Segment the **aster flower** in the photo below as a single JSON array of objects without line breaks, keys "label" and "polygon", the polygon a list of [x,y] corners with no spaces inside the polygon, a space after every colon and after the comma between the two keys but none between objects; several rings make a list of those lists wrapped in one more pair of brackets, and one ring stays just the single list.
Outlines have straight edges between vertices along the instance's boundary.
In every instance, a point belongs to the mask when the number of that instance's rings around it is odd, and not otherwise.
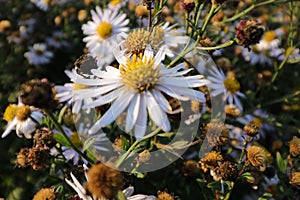
[{"label": "aster flower", "polygon": [[246,98],[245,97],[245,95],[239,91],[240,89],[240,85],[237,79],[230,73],[228,73],[226,77],[224,73],[221,69],[220,69],[216,67],[212,67],[206,68],[202,61],[200,61],[197,66],[197,69],[203,74],[205,74],[206,78],[211,83],[207,84],[211,91],[210,90],[210,95],[214,97],[225,93],[224,99],[229,105],[231,104],[235,104],[242,112],[243,108],[242,104],[238,97]]},{"label": "aster flower", "polygon": [[293,62],[295,59],[296,61],[300,60],[300,53],[299,48],[292,49],[290,48],[285,49],[287,50],[280,48],[276,48],[272,50],[271,51],[270,55],[280,61],[284,60],[287,56],[289,53],[289,56],[288,61]]},{"label": "aster flower", "polygon": [[89,86],[81,84],[74,82],[75,80],[79,78],[79,75],[77,74],[75,69],[72,69],[72,71],[66,70],[65,69],[65,73],[70,79],[73,83],[66,83],[62,86],[58,86],[60,85],[55,86],[56,96],[56,98],[58,98],[60,102],[68,102],[66,103],[70,105],[72,104],[73,105],[72,109],[72,113],[77,114],[81,111],[82,105],[86,104],[90,104],[93,101],[91,97],[77,98],[74,97],[74,93],[79,92],[79,94],[81,90],[89,87]]},{"label": "aster flower", "polygon": [[86,45],[89,51],[93,57],[97,58],[98,63],[110,63],[114,60],[112,53],[112,47],[116,46],[115,41],[118,34],[122,32],[126,32],[130,29],[127,26],[130,20],[126,19],[126,14],[120,12],[120,13],[116,10],[106,9],[102,10],[101,8],[97,6],[96,9],[91,11],[92,21],[88,21],[88,23],[83,25],[82,28],[84,34],[88,36],[82,40],[87,43]]},{"label": "aster flower", "polygon": [[174,57],[176,49],[181,45],[186,44],[188,40],[188,36],[184,36],[184,30],[180,29],[176,29],[178,25],[177,24],[171,25],[167,22],[162,25],[159,25],[153,28],[154,29],[150,32],[144,29],[137,29],[127,35],[127,34],[120,35],[123,36],[124,40],[122,43],[122,47],[124,52],[130,54],[128,55],[136,54],[140,53],[144,51],[149,44],[154,51],[159,53],[157,54],[162,54],[163,60],[165,55],[170,57]]},{"label": "aster flower", "polygon": [[47,50],[47,45],[43,43],[37,43],[30,47],[28,52],[25,52],[24,56],[25,56],[30,64],[37,65],[42,65],[46,64],[50,62],[52,57],[53,57],[53,53],[52,52]]},{"label": "aster flower", "polygon": [[31,33],[33,33],[37,20],[33,18],[27,18],[29,19],[22,20],[18,22],[20,36],[23,38],[27,38],[29,37]]},{"label": "aster flower", "polygon": [[51,0],[31,0],[31,2],[35,4],[38,8],[44,11],[47,11],[49,9],[51,2]]},{"label": "aster flower", "polygon": [[[90,195],[85,188],[71,172],[71,178],[72,180],[65,179],[65,180],[77,193],[79,197],[83,200],[96,200],[100,198],[98,198]],[[155,200],[156,198],[155,196],[141,195],[143,194],[132,195],[134,192],[134,188],[131,186],[122,191],[125,197],[129,200]],[[89,180],[90,182],[90,178],[87,172],[89,171],[89,168],[85,165],[83,165],[85,170],[85,177],[88,183]],[[98,164],[101,165],[106,168],[99,173],[105,173],[113,170],[113,172],[116,171],[117,173],[117,170],[113,169],[109,170],[105,170],[109,168],[103,164]],[[107,184],[109,184],[106,180],[103,186],[103,187],[107,187],[106,183]],[[106,197],[100,199],[108,200]],[[111,188],[107,188],[107,190],[111,190]],[[110,176],[112,175],[107,174],[106,176]],[[99,182],[100,184],[102,183],[100,182]],[[101,184],[100,187],[102,187]],[[103,175],[104,176],[105,178],[105,175]],[[116,178],[115,176],[114,179]]]},{"label": "aster flower", "polygon": [[12,130],[16,129],[16,132],[19,137],[22,137],[23,135],[28,139],[32,138],[32,134],[36,129],[38,125],[42,123],[42,119],[44,116],[40,110],[30,106],[22,104],[19,100],[18,106],[17,104],[10,104],[6,109],[3,117],[8,123],[6,129],[2,135],[2,138],[6,137]]},{"label": "aster flower", "polygon": [[[94,148],[98,150],[104,152],[109,150],[102,144],[104,144],[109,141],[108,140],[108,139],[104,133],[98,134],[88,134],[89,126],[90,125],[86,125],[83,123],[79,123],[78,126],[78,130],[74,131],[73,131],[67,127],[63,127],[64,130],[66,134],[70,139],[74,145],[78,147],[79,149],[83,149],[84,147],[84,142],[87,140],[93,140],[92,144]],[[62,148],[63,154],[67,161],[73,161],[74,165],[78,164],[80,159],[83,158],[72,148],[68,148],[70,147],[63,146]],[[56,155],[58,153],[55,148],[51,149],[51,153],[52,155]],[[83,160],[84,164],[89,162],[84,159]]]},{"label": "aster flower", "polygon": [[191,88],[206,85],[206,82],[201,75],[184,77],[191,69],[179,71],[184,68],[184,63],[172,68],[167,68],[161,63],[162,59],[162,54],[156,54],[155,58],[151,48],[147,48],[142,56],[133,55],[131,59],[121,55],[120,51],[115,51],[116,58],[120,64],[119,69],[110,66],[106,67],[106,71],[96,70],[91,70],[98,79],[86,79],[80,83],[93,86],[100,86],[96,89],[87,89],[81,95],[86,96],[96,97],[95,101],[86,107],[92,108],[112,102],[112,104],[108,111],[94,124],[90,131],[92,133],[96,132],[100,129],[112,123],[123,111],[127,110],[125,131],[130,132],[134,128],[134,134],[139,139],[145,135],[147,122],[147,110],[150,117],[156,125],[164,131],[169,131],[171,127],[166,113],[172,113],[171,107],[163,94],[164,93],[176,99],[185,101],[189,100],[193,100],[202,102],[205,101],[204,94]]},{"label": "aster flower", "polygon": [[64,41],[64,33],[61,31],[55,31],[53,32],[51,37],[47,37],[46,40],[47,45],[51,47],[57,48],[58,49],[64,47],[68,47],[69,45],[70,44],[66,41]]}]

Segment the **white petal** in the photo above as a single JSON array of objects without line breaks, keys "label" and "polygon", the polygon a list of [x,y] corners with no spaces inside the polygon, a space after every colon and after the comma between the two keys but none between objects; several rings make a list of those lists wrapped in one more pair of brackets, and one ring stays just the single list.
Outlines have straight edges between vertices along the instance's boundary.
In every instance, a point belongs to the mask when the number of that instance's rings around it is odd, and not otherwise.
[{"label": "white petal", "polygon": [[133,99],[128,108],[126,116],[126,123],[125,130],[128,134],[133,127],[137,119],[138,114],[139,110],[140,102],[140,94],[137,94]]},{"label": "white petal", "polygon": [[136,123],[135,127],[134,134],[137,140],[139,140],[144,136],[146,131],[147,117],[146,104],[145,95],[143,94],[141,94],[140,103],[139,114]]}]

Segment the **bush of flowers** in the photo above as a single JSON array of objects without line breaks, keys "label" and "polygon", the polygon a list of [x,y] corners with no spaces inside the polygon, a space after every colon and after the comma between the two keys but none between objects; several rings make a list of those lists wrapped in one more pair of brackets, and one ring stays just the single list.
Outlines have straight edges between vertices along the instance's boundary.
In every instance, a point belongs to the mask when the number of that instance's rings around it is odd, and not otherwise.
[{"label": "bush of flowers", "polygon": [[1,88],[0,95],[2,120],[1,133],[0,199],[15,200],[27,199],[40,200],[89,200],[112,199],[118,200],[229,199],[300,199],[300,193],[300,81],[299,24],[300,2],[294,0],[104,0],[16,0],[3,2],[0,11],[0,50]]}]

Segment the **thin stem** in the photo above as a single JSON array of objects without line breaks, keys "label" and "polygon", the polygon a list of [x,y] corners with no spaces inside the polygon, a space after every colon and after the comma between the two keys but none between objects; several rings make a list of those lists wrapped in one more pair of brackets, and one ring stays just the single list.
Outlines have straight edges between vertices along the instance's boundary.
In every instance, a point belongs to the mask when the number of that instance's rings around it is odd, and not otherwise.
[{"label": "thin stem", "polygon": [[79,150],[76,145],[72,142],[65,132],[62,127],[58,122],[54,115],[53,116],[52,112],[48,111],[47,109],[43,109],[43,110],[50,119],[54,125],[58,130],[61,134],[62,133],[65,138],[74,150],[83,158],[87,160],[90,164],[94,163],[94,161],[92,160]]},{"label": "thin stem", "polygon": [[152,137],[156,135],[156,134],[162,129],[158,128],[149,134],[145,136],[141,139],[140,140],[136,140],[126,152],[126,153],[123,154],[116,164],[116,167],[119,167],[125,160],[129,155],[136,147],[138,145],[139,145],[140,142]]},{"label": "thin stem", "polygon": [[207,51],[220,49],[230,46],[236,42],[233,40],[231,40],[223,44],[213,47],[197,47],[197,49],[202,50],[207,50]]},{"label": "thin stem", "polygon": [[210,20],[214,14],[215,8],[216,10],[216,5],[214,4],[213,3],[208,14],[206,17],[201,29],[201,35],[202,35],[206,28],[206,27],[208,24]]},{"label": "thin stem", "polygon": [[246,9],[237,14],[230,18],[228,18],[224,20],[221,22],[220,23],[232,22],[233,21],[243,16],[253,10],[253,9],[258,7],[261,6],[273,3],[276,1],[276,3],[281,3],[281,2],[283,3],[288,1],[289,0],[284,1],[268,0],[269,1],[265,1],[255,4],[253,4]]},{"label": "thin stem", "polygon": [[294,50],[294,48],[293,48],[289,49],[289,50],[285,56],[284,60],[281,62],[279,66],[276,70],[276,71],[273,76],[271,82],[274,83],[279,73],[282,69],[286,63],[288,61],[289,57]]}]

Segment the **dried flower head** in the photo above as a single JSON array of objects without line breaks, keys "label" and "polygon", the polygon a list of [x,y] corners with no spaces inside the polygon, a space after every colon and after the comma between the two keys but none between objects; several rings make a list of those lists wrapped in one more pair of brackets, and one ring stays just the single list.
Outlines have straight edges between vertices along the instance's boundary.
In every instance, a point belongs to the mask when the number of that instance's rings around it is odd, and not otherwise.
[{"label": "dried flower head", "polygon": [[122,189],[123,183],[123,177],[120,171],[109,167],[104,164],[101,163],[93,165],[87,173],[87,174],[89,178],[88,182],[86,184],[87,190],[94,196],[100,199],[106,198],[107,199],[111,199],[116,195],[118,191]]},{"label": "dried flower head", "polygon": [[149,161],[151,157],[151,155],[149,151],[150,150],[146,150],[142,151],[141,153],[139,153],[138,157],[138,161],[142,163],[145,163]]},{"label": "dried flower head", "polygon": [[252,137],[256,136],[259,132],[260,128],[258,124],[256,123],[254,122],[256,121],[251,121],[251,122],[245,125],[244,128],[245,133],[249,136]]},{"label": "dried flower head", "polygon": [[293,156],[298,156],[300,153],[300,138],[299,138],[295,136],[294,136],[290,142],[289,141],[290,154]]},{"label": "dried flower head", "polygon": [[184,10],[189,13],[192,12],[195,7],[195,1],[193,0],[181,0],[181,3],[183,4],[181,4]]},{"label": "dried flower head", "polygon": [[235,180],[238,174],[237,165],[238,164],[227,161],[224,161],[226,162],[221,162],[217,165],[219,166],[215,168],[213,177],[215,181],[218,181],[223,180],[225,181],[230,180]]},{"label": "dried flower head", "polygon": [[232,64],[230,60],[229,59],[225,57],[220,57],[222,58],[218,58],[216,61],[217,68],[218,67],[222,69],[222,70],[227,71],[231,68]]},{"label": "dried flower head", "polygon": [[225,106],[225,111],[226,115],[229,115],[233,117],[237,117],[241,115],[241,110],[234,104],[229,104]]},{"label": "dried flower head", "polygon": [[300,186],[300,172],[292,172],[290,178],[290,183],[293,185]]},{"label": "dried flower head", "polygon": [[148,11],[147,6],[142,5],[138,5],[135,9],[135,13],[137,17],[142,18],[147,18],[149,14],[149,9]]},{"label": "dried flower head", "polygon": [[19,152],[17,156],[16,165],[18,167],[24,168],[28,166],[29,166],[29,164],[27,158],[29,153],[29,149],[27,148],[22,148]]},{"label": "dried flower head", "polygon": [[53,132],[47,128],[43,127],[45,128],[37,129],[33,137],[34,142],[36,146],[45,146],[49,148],[53,147],[56,143],[56,142],[53,137]]},{"label": "dried flower head", "polygon": [[21,92],[20,96],[22,103],[39,108],[46,108],[50,109],[55,108],[57,102],[54,99],[53,88],[51,84],[45,79],[40,80],[38,79],[33,79],[22,84],[21,87]]},{"label": "dried flower head", "polygon": [[192,160],[189,160],[185,162],[183,166],[183,172],[184,176],[196,177],[197,176],[200,174],[200,169],[201,171],[200,167],[196,161]]},{"label": "dried flower head", "polygon": [[30,148],[28,154],[27,160],[30,165],[31,165],[34,170],[39,170],[43,169],[47,166],[50,161],[51,155],[50,157],[50,152],[49,148],[46,148],[37,146],[37,147]]},{"label": "dried flower head", "polygon": [[245,47],[249,47],[250,45],[255,44],[259,42],[264,32],[264,28],[261,24],[254,20],[250,20],[241,20],[239,24],[235,27],[236,32],[236,36],[237,42],[238,44]]},{"label": "dried flower head", "polygon": [[248,149],[247,153],[247,157],[250,162],[252,166],[256,167],[260,167],[262,172],[263,171],[264,171],[267,161],[267,156],[265,151],[266,151],[265,149],[259,146],[250,146]]},{"label": "dried flower head", "polygon": [[43,188],[37,192],[33,198],[33,200],[54,200],[56,199],[56,195],[55,190],[54,188]]},{"label": "dried flower head", "polygon": [[166,191],[160,192],[162,191],[158,191],[157,197],[156,200],[174,200],[174,195],[170,194]]},{"label": "dried flower head", "polygon": [[206,156],[202,158],[199,162],[200,165],[202,170],[205,172],[210,171],[208,170],[213,169],[218,166],[218,162],[222,162],[223,161],[223,157],[222,156],[219,152],[213,151],[205,155]]},{"label": "dried flower head", "polygon": [[216,120],[213,120],[205,126],[203,130],[205,135],[206,135],[208,143],[213,146],[220,146],[226,144],[229,140],[229,131],[227,127],[222,123]]}]

